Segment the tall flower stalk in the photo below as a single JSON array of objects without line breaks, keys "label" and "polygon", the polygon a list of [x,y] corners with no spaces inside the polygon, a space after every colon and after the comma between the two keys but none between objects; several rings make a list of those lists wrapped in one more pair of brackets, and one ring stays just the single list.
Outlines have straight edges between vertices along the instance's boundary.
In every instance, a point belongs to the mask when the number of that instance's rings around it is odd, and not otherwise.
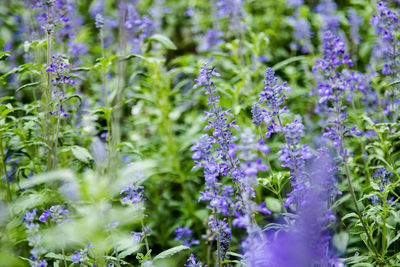
[{"label": "tall flower stalk", "polygon": [[345,45],[340,38],[328,31],[324,33],[323,42],[323,58],[315,61],[317,63],[313,68],[314,73],[320,70],[322,77],[318,82],[317,88],[319,97],[318,102],[319,110],[324,112],[320,115],[324,118],[323,126],[325,129],[324,137],[330,139],[338,154],[339,158],[343,164],[350,193],[358,216],[367,237],[369,248],[378,256],[379,256],[368,227],[361,213],[353,187],[350,173],[348,165],[348,152],[343,145],[344,137],[350,135],[361,135],[361,132],[357,131],[355,126],[349,130],[345,124],[347,116],[345,111],[347,107],[343,104],[346,92],[350,87],[343,73],[338,69],[347,65],[352,67],[352,62],[349,57],[345,52]]},{"label": "tall flower stalk", "polygon": [[[107,130],[107,146],[109,157],[111,157],[112,143],[112,135],[111,124],[112,110],[110,109],[110,105],[108,97],[107,78],[107,70],[106,66],[102,66],[102,82],[104,93],[105,115]],[[101,14],[97,14],[95,18],[95,25],[97,29],[99,29],[100,34],[101,52],[101,56],[103,60],[105,60],[104,43],[104,19],[102,15]],[[107,169],[108,175],[110,175],[111,163],[111,159],[109,159]]]},{"label": "tall flower stalk", "polygon": [[[400,53],[398,47],[400,43],[398,36],[400,25],[397,13],[389,9],[384,2],[379,2],[377,6],[377,14],[373,14],[369,23],[376,27],[376,33],[382,38],[379,40],[384,64],[381,71],[383,75],[389,77],[389,83],[397,82],[399,76],[400,70],[399,68],[400,64],[398,57]],[[386,99],[383,102],[384,108],[383,113],[391,118],[392,122],[397,122],[398,114],[397,106],[400,102],[398,94],[399,89],[398,84],[390,85],[390,89],[385,92]]]},{"label": "tall flower stalk", "polygon": [[[227,223],[224,219],[220,221],[219,214],[223,216],[235,215],[236,219],[233,221],[233,225],[239,227],[246,228],[250,239],[260,235],[261,230],[255,222],[254,215],[257,211],[267,214],[271,212],[265,209],[263,202],[259,207],[252,199],[256,196],[254,188],[258,183],[256,175],[259,170],[266,170],[267,166],[263,165],[260,160],[256,160],[250,151],[257,146],[252,138],[248,139],[252,134],[246,132],[242,138],[242,143],[239,145],[234,144],[237,139],[232,133],[231,128],[239,129],[235,124],[235,119],[228,123],[228,116],[235,117],[230,113],[230,109],[224,111],[219,104],[219,95],[217,94],[216,87],[212,79],[213,76],[219,77],[221,75],[212,67],[204,64],[194,87],[204,86],[205,92],[208,96],[208,103],[210,110],[206,112],[205,120],[208,120],[208,125],[204,128],[207,130],[213,129],[212,136],[206,134],[202,136],[199,143],[195,142],[191,149],[194,152],[192,157],[197,165],[193,168],[203,167],[206,184],[205,192],[201,192],[200,201],[210,201],[208,206],[212,211],[213,215],[210,224],[212,232],[217,236],[217,254],[219,267],[222,260],[226,257],[226,253],[229,248],[230,237],[231,233]],[[227,176],[231,178],[236,190],[230,186],[224,185],[218,181],[218,176],[224,177]],[[218,146],[215,150],[216,154],[212,152],[214,143]],[[239,157],[247,161],[243,164],[241,164]],[[236,202],[231,198],[236,195]],[[241,151],[237,157],[236,151]]]}]

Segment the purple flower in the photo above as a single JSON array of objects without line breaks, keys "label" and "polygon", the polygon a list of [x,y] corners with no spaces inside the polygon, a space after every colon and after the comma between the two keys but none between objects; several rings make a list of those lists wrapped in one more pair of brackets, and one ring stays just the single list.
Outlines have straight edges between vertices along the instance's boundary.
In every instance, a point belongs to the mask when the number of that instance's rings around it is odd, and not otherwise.
[{"label": "purple flower", "polygon": [[199,47],[199,51],[210,51],[212,50],[219,45],[224,43],[224,38],[223,40],[224,34],[222,31],[212,29],[208,29],[206,33],[200,38],[201,42]]},{"label": "purple flower", "polygon": [[350,26],[350,37],[353,43],[355,44],[359,44],[361,40],[360,38],[359,29],[360,25],[362,24],[363,20],[357,13],[353,8],[350,8],[348,18]]},{"label": "purple flower", "polygon": [[186,246],[190,247],[192,245],[197,245],[201,242],[197,241],[199,240],[191,239],[193,231],[188,227],[177,227],[174,231],[174,232],[176,236],[174,240],[177,241],[182,239],[183,241],[183,245]]},{"label": "purple flower", "polygon": [[25,223],[28,243],[30,247],[33,247],[30,251],[31,256],[30,258],[33,262],[32,261],[32,266],[47,266],[47,261],[40,258],[47,252],[41,245],[41,237],[39,233],[39,224],[35,223],[34,222],[34,221],[36,217],[36,208],[31,211],[27,211],[23,219]]},{"label": "purple flower", "polygon": [[142,239],[150,235],[151,231],[152,231],[149,227],[145,226],[142,230],[142,232],[136,232],[132,231],[131,233],[132,235],[132,237],[137,243],[141,242]]},{"label": "purple flower", "polygon": [[[262,239],[254,240],[254,242],[250,243],[245,254],[250,266],[269,266],[273,267],[310,266],[331,266],[338,259],[333,255],[330,241],[331,239],[328,226],[332,218],[332,212],[328,209],[332,196],[331,188],[333,184],[327,185],[327,181],[334,181],[333,173],[336,169],[331,167],[332,163],[326,150],[321,150],[317,158],[316,157],[309,172],[311,174],[307,184],[302,191],[294,192],[300,195],[295,198],[301,198],[302,202],[298,203],[296,211],[297,216],[282,229],[287,229],[277,232],[268,232],[266,236],[266,241]],[[343,264],[335,266],[345,266]]]},{"label": "purple flower", "polygon": [[[191,254],[187,261],[187,264],[184,265],[184,267],[203,267],[202,263],[201,261],[197,261],[194,255],[192,254]],[[206,267],[207,267],[207,265],[203,266]]]},{"label": "purple flower", "polygon": [[49,208],[51,209],[47,210],[43,211],[43,212],[39,218],[40,221],[45,223],[50,216],[52,222],[59,223],[61,223],[67,220],[68,216],[66,215],[69,214],[69,211],[65,209],[65,206],[56,205],[51,207]]},{"label": "purple flower", "polygon": [[260,94],[260,98],[258,102],[260,104],[266,102],[266,105],[271,111],[266,113],[270,116],[274,116],[286,111],[286,106],[282,107],[286,96],[282,93],[285,91],[291,92],[291,88],[286,86],[286,82],[279,84],[277,78],[273,69],[268,67],[265,72],[265,78],[264,82],[265,86],[263,91]]},{"label": "purple flower", "polygon": [[[370,24],[376,27],[376,32],[381,38],[377,41],[377,45],[381,54],[377,57],[381,56],[384,63],[382,69],[382,74],[389,77],[390,83],[398,80],[400,62],[398,58],[400,54],[397,48],[400,43],[397,36],[400,28],[399,20],[396,12],[390,10],[384,2],[379,2],[377,8],[377,14],[373,14],[371,19]],[[388,115],[395,121],[398,113],[396,107],[400,102],[398,95],[398,87],[392,86],[390,89],[385,91],[385,100],[381,101],[384,108],[383,114]],[[375,53],[372,57],[376,57]]]},{"label": "purple flower", "polygon": [[80,251],[74,251],[74,255],[72,257],[72,261],[75,262],[80,263],[84,263],[89,260],[88,253],[90,248],[94,248],[94,246],[89,243],[87,243],[87,245],[84,249],[80,249]]},{"label": "purple flower", "polygon": [[46,210],[40,215],[39,220],[42,222],[46,222],[49,216],[50,216],[50,212],[47,210]]},{"label": "purple flower", "polygon": [[339,15],[335,13],[338,11],[337,10],[337,6],[335,2],[331,0],[323,0],[315,7],[315,11],[319,14],[320,14],[322,18],[322,22],[320,28],[320,33],[323,33],[328,30],[337,33],[338,30],[340,25],[339,19]]},{"label": "purple flower", "polygon": [[103,28],[104,24],[104,19],[102,15],[100,14],[96,14],[95,20],[95,24],[96,28],[101,29]]},{"label": "purple flower", "polygon": [[216,5],[217,5],[218,9],[218,15],[221,17],[227,17],[229,20],[229,29],[242,30],[240,29],[246,28],[246,24],[243,21],[244,17],[245,19],[245,14],[243,6],[243,1],[241,0],[219,0]]},{"label": "purple flower", "polygon": [[125,186],[123,190],[121,190],[120,194],[125,196],[122,198],[122,202],[126,202],[131,201],[132,205],[133,204],[143,201],[143,191],[144,187],[136,184],[130,184],[126,186]]}]

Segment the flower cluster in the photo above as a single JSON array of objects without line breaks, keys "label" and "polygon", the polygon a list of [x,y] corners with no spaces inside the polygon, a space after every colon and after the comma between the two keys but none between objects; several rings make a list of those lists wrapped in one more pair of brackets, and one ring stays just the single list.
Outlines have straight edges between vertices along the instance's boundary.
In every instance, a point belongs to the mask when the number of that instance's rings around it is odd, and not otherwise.
[{"label": "flower cluster", "polygon": [[143,191],[144,187],[136,184],[130,184],[126,186],[125,186],[123,190],[121,190],[120,194],[125,196],[122,198],[122,202],[124,202],[124,203],[129,201],[133,204],[143,201]]},{"label": "flower cluster", "polygon": [[199,51],[210,51],[212,50],[219,45],[224,43],[224,38],[223,40],[224,34],[222,31],[213,29],[208,29],[204,35],[200,36],[201,41],[199,47]]},{"label": "flower cluster", "polygon": [[[373,14],[371,19],[370,24],[376,27],[376,33],[380,35],[381,39],[378,41],[380,50],[383,56],[383,62],[385,63],[382,68],[382,74],[387,76],[390,78],[390,82],[396,81],[400,72],[399,68],[400,64],[398,57],[400,53],[398,49],[400,42],[398,38],[398,34],[400,29],[400,25],[397,13],[389,9],[384,2],[379,2],[377,8],[377,14]],[[396,104],[397,106],[400,102],[398,95],[398,86],[394,85],[391,89],[386,91],[385,94],[386,99],[383,102],[384,109],[383,114],[391,116],[394,121],[397,113]]]},{"label": "flower cluster", "polygon": [[349,81],[346,77],[343,70],[339,72],[339,68],[347,65],[352,66],[352,62],[349,58],[345,51],[345,45],[340,38],[328,31],[324,33],[324,43],[322,47],[324,55],[322,59],[316,61],[317,64],[313,66],[313,71],[317,72],[319,69],[322,73],[322,77],[317,83],[319,99],[315,111],[321,114],[321,117],[326,120],[322,122],[325,129],[324,137],[332,140],[334,146],[337,148],[339,156],[344,160],[347,156],[347,151],[343,146],[342,142],[345,135],[350,135],[354,134],[359,136],[362,133],[358,131],[354,127],[349,130],[344,124],[347,117],[346,108],[343,102],[349,87]]},{"label": "flower cluster", "polygon": [[243,6],[243,1],[241,0],[219,0],[217,3],[218,11],[218,15],[221,17],[225,17],[229,18],[229,28],[232,29],[241,29],[246,27],[246,25],[243,21],[244,17],[245,19],[245,14]]},{"label": "flower cluster", "polygon": [[174,231],[174,232],[176,236],[174,240],[176,241],[181,240],[183,240],[183,245],[189,247],[193,245],[197,245],[201,243],[198,240],[194,239],[191,238],[193,233],[191,229],[190,228],[185,226],[186,227],[177,227]]},{"label": "flower cluster", "polygon": [[104,24],[104,19],[102,15],[100,14],[96,14],[95,20],[95,24],[96,28],[101,29],[103,28]]},{"label": "flower cluster", "polygon": [[266,111],[265,110],[264,119],[267,122],[272,116],[276,116],[287,111],[286,106],[282,106],[286,97],[283,93],[285,91],[290,92],[291,88],[286,86],[287,82],[279,83],[274,71],[272,68],[267,68],[265,72],[265,76],[264,83],[265,84],[264,91],[260,92],[260,97],[258,103],[262,104],[266,101],[266,106],[270,109]]},{"label": "flower cluster", "polygon": [[73,85],[76,83],[72,80],[70,80],[70,75],[68,75],[70,71],[69,68],[69,64],[68,60],[63,57],[64,56],[60,54],[56,54],[52,56],[52,59],[50,65],[45,71],[51,73],[52,77],[51,84],[56,87],[62,86],[68,84]]},{"label": "flower cluster", "polygon": [[304,126],[301,122],[301,119],[298,115],[292,123],[288,123],[284,126],[282,131],[286,139],[286,143],[278,153],[280,155],[279,160],[283,162],[282,166],[290,169],[291,178],[292,192],[288,194],[288,197],[285,203],[285,206],[289,206],[293,202],[297,204],[301,202],[301,198],[302,194],[297,194],[297,192],[302,192],[306,187],[306,177],[305,166],[306,160],[313,158],[312,152],[308,149],[307,144],[303,145],[300,144],[300,140],[305,134],[304,130]]},{"label": "flower cluster", "polygon": [[80,251],[74,251],[74,255],[72,257],[72,261],[78,263],[82,264],[89,260],[88,253],[90,248],[94,248],[94,246],[89,243],[87,243],[86,247],[83,249],[78,250]]},{"label": "flower cluster", "polygon": [[388,171],[384,168],[380,168],[375,172],[373,173],[373,177],[375,180],[379,179],[380,185],[379,189],[381,193],[382,192],[384,191],[386,185],[390,183],[391,181],[390,177],[392,177],[392,173]]},{"label": "flower cluster", "polygon": [[53,32],[56,25],[61,23],[68,22],[68,17],[67,19],[63,1],[57,0],[34,0],[34,5],[33,3],[32,8],[38,8],[42,9],[43,13],[39,14],[36,20],[40,22],[43,29],[49,34]]},{"label": "flower cluster", "polygon": [[126,30],[128,34],[127,37],[133,45],[132,46],[132,53],[141,53],[141,48],[143,45],[143,40],[148,37],[155,33],[156,26],[152,19],[147,15],[140,16],[138,12],[134,3],[130,3],[120,2],[120,10],[123,12],[127,11],[126,18],[124,24]]},{"label": "flower cluster", "polygon": [[337,5],[335,1],[329,0],[322,0],[315,8],[316,12],[321,15],[321,19],[322,19],[320,27],[320,33],[324,33],[325,31],[329,30],[335,33],[338,31],[340,24],[339,19],[339,15],[335,12],[337,12]]},{"label": "flower cluster", "polygon": [[61,223],[67,220],[68,216],[66,215],[69,214],[69,211],[65,209],[65,206],[56,205],[51,207],[47,210],[44,210],[42,214],[40,215],[39,220],[42,222],[46,222],[49,217],[51,221],[57,223]]},{"label": "flower cluster", "polygon": [[293,41],[290,45],[293,50],[301,50],[302,53],[309,53],[312,49],[312,44],[311,39],[313,36],[313,32],[311,31],[311,27],[309,22],[307,18],[302,17],[300,10],[300,6],[303,4],[303,0],[297,0],[295,1],[287,1],[286,3],[288,7],[294,7],[294,16],[290,16],[288,19],[289,24],[294,28],[293,37]]},{"label": "flower cluster", "polygon": [[132,231],[132,233],[131,231],[132,237],[135,241],[136,242],[140,242],[145,238],[150,235],[150,234],[152,230],[148,226],[144,226],[146,227],[143,227],[142,232],[136,232]]},{"label": "flower cluster", "polygon": [[359,44],[361,40],[360,38],[359,29],[360,26],[363,22],[363,20],[352,7],[349,11],[348,18],[350,26],[350,38],[353,44]]},{"label": "flower cluster", "polygon": [[30,259],[33,261],[31,266],[39,267],[43,267],[47,266],[47,261],[41,258],[46,252],[46,251],[41,245],[41,237],[39,233],[39,224],[34,222],[36,215],[37,210],[33,209],[30,213],[28,210],[25,215],[24,220],[28,237],[29,246],[33,248],[30,251],[31,255]]},{"label": "flower cluster", "polygon": [[[246,129],[241,136],[242,142],[238,145],[234,144],[237,138],[233,136],[230,128],[239,128],[234,125],[235,120],[228,122],[227,116],[232,116],[229,109],[225,111],[218,105],[219,101],[219,96],[216,91],[216,87],[211,78],[214,76],[220,76],[214,68],[205,65],[201,67],[201,72],[194,87],[204,86],[210,108],[210,112],[206,112],[206,119],[208,119],[208,125],[205,130],[213,129],[213,136],[203,135],[199,143],[195,142],[191,149],[196,164],[195,168],[199,167],[203,167],[206,184],[205,192],[201,192],[200,201],[210,201],[208,206],[213,212],[214,218],[210,221],[211,231],[219,237],[220,246],[225,249],[221,249],[221,255],[223,259],[229,247],[230,237],[230,230],[225,222],[217,219],[217,213],[221,213],[224,216],[235,214],[235,218],[233,222],[234,226],[246,228],[250,239],[260,235],[262,231],[254,221],[254,216],[257,211],[266,214],[272,213],[265,208],[265,202],[258,206],[253,200],[255,193],[254,187],[258,185],[257,176],[257,172],[267,170],[267,166],[257,156],[252,150],[254,149],[263,153],[269,153],[269,148],[262,142],[256,142],[255,137],[250,129]],[[235,187],[229,186],[225,186],[217,180],[219,175],[223,176],[229,176],[235,184]],[[214,143],[219,146],[216,149],[216,156],[211,152]],[[269,86],[275,87],[273,80]],[[236,202],[231,198],[236,196]],[[275,98],[274,94],[270,97]]]},{"label": "flower cluster", "polygon": [[318,155],[313,161],[311,169],[309,170],[310,176],[308,180],[308,186],[301,191],[294,192],[294,194],[301,194],[302,202],[297,204],[296,215],[294,221],[288,224],[286,230],[278,233],[272,232],[267,232],[266,238],[268,242],[264,240],[259,240],[251,244],[248,249],[248,261],[246,266],[274,266],[278,267],[301,266],[345,266],[337,258],[332,255],[332,251],[330,243],[331,237],[329,231],[329,222],[335,219],[328,207],[332,198],[332,191],[327,190],[327,181],[334,181],[333,173],[337,170],[333,166],[327,150],[321,149]]},{"label": "flower cluster", "polygon": [[[202,263],[201,261],[197,261],[194,255],[192,254],[191,254],[187,261],[187,264],[184,265],[184,267],[203,267]],[[207,265],[203,266],[206,267],[207,267]]]}]

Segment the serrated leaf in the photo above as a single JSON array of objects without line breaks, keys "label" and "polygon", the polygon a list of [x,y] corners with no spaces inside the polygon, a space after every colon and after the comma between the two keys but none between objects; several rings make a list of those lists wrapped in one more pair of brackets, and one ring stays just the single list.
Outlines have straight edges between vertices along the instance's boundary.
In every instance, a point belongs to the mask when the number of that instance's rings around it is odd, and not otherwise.
[{"label": "serrated leaf", "polygon": [[177,48],[173,42],[167,37],[163,35],[160,34],[156,34],[152,36],[151,35],[150,40],[154,40],[160,42],[165,48],[173,50],[176,50]]},{"label": "serrated leaf", "polygon": [[89,164],[93,159],[92,155],[89,153],[87,149],[79,146],[72,146],[71,149],[71,151],[75,158],[84,163]]}]

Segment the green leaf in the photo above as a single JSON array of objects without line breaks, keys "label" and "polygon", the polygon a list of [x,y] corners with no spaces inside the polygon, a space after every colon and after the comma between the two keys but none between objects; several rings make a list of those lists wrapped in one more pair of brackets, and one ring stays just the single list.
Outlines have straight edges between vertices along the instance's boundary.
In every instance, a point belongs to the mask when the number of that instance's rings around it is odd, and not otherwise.
[{"label": "green leaf", "polygon": [[87,149],[79,146],[72,146],[71,149],[71,151],[75,158],[84,163],[89,164],[93,159],[92,155],[89,153]]},{"label": "green leaf", "polygon": [[159,34],[156,34],[150,37],[151,42],[153,40],[160,42],[165,48],[173,50],[177,50],[177,48],[173,42],[167,37],[163,35]]},{"label": "green leaf", "polygon": [[342,232],[338,234],[335,234],[332,241],[333,241],[334,246],[338,249],[340,253],[344,253],[346,250],[349,238],[349,237],[348,233],[344,232]]},{"label": "green leaf", "polygon": [[40,82],[32,82],[34,83],[29,83],[22,86],[16,89],[16,92],[20,92],[19,91],[28,87],[30,87],[35,86],[40,84]]},{"label": "green leaf", "polygon": [[[48,253],[44,256],[47,258],[57,259],[60,260],[64,260],[64,256],[62,254],[58,254],[51,252],[49,253]],[[68,261],[72,261],[72,256],[65,256],[65,259]]]},{"label": "green leaf", "polygon": [[155,266],[165,267],[172,266],[183,266],[183,264],[186,260],[189,255],[190,249],[191,248],[182,245],[180,246],[174,247],[165,251],[162,252],[156,256],[154,258],[153,262]]},{"label": "green leaf", "polygon": [[71,68],[70,72],[71,70],[71,72],[76,71],[89,71],[92,69],[89,67],[78,67],[76,68]]},{"label": "green leaf", "polygon": [[48,183],[50,182],[59,180],[64,181],[69,181],[73,182],[76,178],[74,174],[71,170],[65,169],[59,169],[61,170],[57,170],[41,174],[38,175],[31,178],[32,179],[25,180],[20,183],[21,188],[26,188],[40,184],[44,183]]},{"label": "green leaf", "polygon": [[0,52],[0,60],[3,60],[10,56],[10,51],[2,51],[4,52]]},{"label": "green leaf", "polygon": [[272,67],[275,71],[278,70],[287,65],[297,61],[301,61],[307,58],[304,56],[295,56],[297,57],[292,57],[282,61],[276,64]]},{"label": "green leaf", "polygon": [[358,218],[358,215],[356,213],[352,212],[350,213],[349,213],[344,216],[343,216],[341,220],[344,221],[345,219],[353,217]]},{"label": "green leaf", "polygon": [[281,204],[279,200],[275,198],[271,197],[268,197],[265,199],[266,207],[273,212],[278,213],[281,211]]}]

